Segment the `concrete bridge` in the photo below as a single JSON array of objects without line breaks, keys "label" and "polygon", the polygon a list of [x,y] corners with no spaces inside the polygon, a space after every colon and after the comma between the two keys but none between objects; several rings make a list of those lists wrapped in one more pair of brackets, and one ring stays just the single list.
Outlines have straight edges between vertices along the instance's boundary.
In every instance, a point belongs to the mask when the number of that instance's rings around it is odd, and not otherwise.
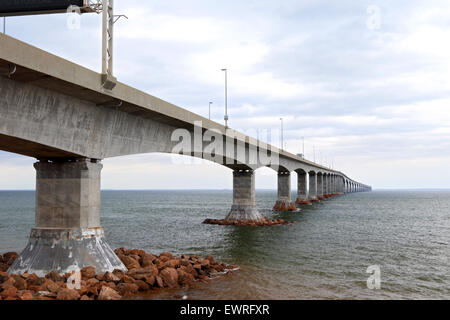
[{"label": "concrete bridge", "polygon": [[[278,172],[278,199],[274,199],[276,210],[291,210],[295,208],[294,201],[300,204],[323,199],[332,195],[372,190],[369,186],[351,179],[343,173],[320,165],[252,138],[119,82],[111,92],[102,88],[100,74],[0,33],[0,149],[36,158],[36,224],[31,233],[29,243],[9,271],[13,273],[33,272],[42,275],[53,269],[62,273],[78,270],[86,265],[95,266],[98,272],[126,269],[105,241],[100,221],[100,187],[102,158],[155,152],[182,154],[209,160],[230,168],[233,173],[233,203],[226,219],[263,219],[255,204],[255,170],[267,166]],[[291,199],[291,173],[296,171],[298,179],[298,199]]]}]

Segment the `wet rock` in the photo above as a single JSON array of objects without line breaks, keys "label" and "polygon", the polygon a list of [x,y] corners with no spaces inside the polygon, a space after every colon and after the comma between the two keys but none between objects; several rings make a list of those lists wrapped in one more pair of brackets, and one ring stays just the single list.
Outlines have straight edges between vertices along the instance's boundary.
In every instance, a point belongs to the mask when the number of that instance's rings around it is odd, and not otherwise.
[{"label": "wet rock", "polygon": [[180,269],[177,269],[178,276],[178,280],[179,284],[183,286],[187,286],[191,284],[194,280],[194,276],[191,274],[184,271]]},{"label": "wet rock", "polygon": [[8,265],[4,263],[0,263],[0,272],[5,272],[9,269],[9,265]]},{"label": "wet rock", "polygon": [[170,288],[174,288],[178,286],[178,274],[176,269],[172,268],[169,267],[164,269],[160,272],[160,276],[163,280],[165,285]]},{"label": "wet rock", "polygon": [[149,286],[145,281],[141,280],[136,280],[135,284],[139,287],[139,291],[148,291],[150,287]]},{"label": "wet rock", "polygon": [[133,295],[137,293],[139,289],[138,285],[137,285],[133,283],[119,283],[121,284],[117,285],[117,290],[121,296],[128,296]]},{"label": "wet rock", "polygon": [[76,300],[80,299],[80,295],[76,290],[67,288],[59,291],[56,297],[57,300]]},{"label": "wet rock", "polygon": [[81,277],[84,281],[85,280],[91,279],[96,277],[95,268],[95,267],[88,266],[81,269]]},{"label": "wet rock", "polygon": [[98,296],[98,300],[119,300],[122,298],[120,294],[118,292],[107,286],[103,286],[101,289],[100,293]]}]

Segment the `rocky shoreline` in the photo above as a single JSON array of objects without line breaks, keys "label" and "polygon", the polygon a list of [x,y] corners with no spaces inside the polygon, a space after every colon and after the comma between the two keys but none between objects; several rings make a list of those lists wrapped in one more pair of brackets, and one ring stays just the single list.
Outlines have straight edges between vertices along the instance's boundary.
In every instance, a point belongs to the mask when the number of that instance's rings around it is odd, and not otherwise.
[{"label": "rocky shoreline", "polygon": [[202,222],[204,224],[220,225],[233,226],[249,226],[253,227],[262,226],[266,226],[283,225],[292,224],[296,222],[290,222],[283,219],[277,219],[273,220],[266,218],[264,218],[260,220],[246,220],[244,219],[240,220],[218,219],[207,219]]},{"label": "rocky shoreline", "polygon": [[18,256],[14,251],[0,255],[0,300],[112,300],[131,299],[141,293],[150,293],[161,288],[187,288],[196,281],[206,282],[210,279],[233,271],[238,269],[238,267],[217,262],[210,255],[203,259],[196,255],[183,255],[176,257],[166,251],[158,256],[136,249],[130,250],[119,248],[114,251],[129,271],[116,270],[102,274],[96,274],[94,267],[86,267],[81,270],[81,278],[77,286],[69,284],[75,273],[68,273],[61,275],[55,271],[50,272],[44,277],[39,277],[35,274],[9,275],[5,272]]}]

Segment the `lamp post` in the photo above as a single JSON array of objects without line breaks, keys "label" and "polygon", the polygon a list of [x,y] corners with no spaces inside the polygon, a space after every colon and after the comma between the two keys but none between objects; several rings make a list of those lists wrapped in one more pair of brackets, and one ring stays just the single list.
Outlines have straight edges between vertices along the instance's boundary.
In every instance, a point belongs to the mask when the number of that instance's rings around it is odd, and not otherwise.
[{"label": "lamp post", "polygon": [[224,117],[225,123],[225,127],[228,128],[228,120],[227,105],[227,70],[225,67],[224,69],[220,69],[225,72],[225,113]]},{"label": "lamp post", "polygon": [[283,118],[280,118],[281,124],[281,150],[283,150],[284,145],[282,144],[284,144],[283,129],[284,131],[283,124]]},{"label": "lamp post", "polygon": [[213,102],[209,102],[209,120],[211,120],[211,104],[213,104]]}]

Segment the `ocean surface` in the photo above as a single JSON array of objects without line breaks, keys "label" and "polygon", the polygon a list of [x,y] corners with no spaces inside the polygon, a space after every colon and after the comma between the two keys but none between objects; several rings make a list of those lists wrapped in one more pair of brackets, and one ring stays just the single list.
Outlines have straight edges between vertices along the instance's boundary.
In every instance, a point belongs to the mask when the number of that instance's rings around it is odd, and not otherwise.
[{"label": "ocean surface", "polygon": [[[269,218],[281,218],[295,222],[295,224],[260,228],[205,225],[201,223],[205,218],[224,218],[231,206],[232,191],[102,191],[102,224],[111,247],[139,248],[155,254],[167,251],[177,254],[213,255],[217,260],[238,265],[241,270],[206,283],[197,283],[191,288],[161,292],[148,298],[176,299],[186,295],[190,299],[450,299],[450,191],[378,191],[343,195],[304,207],[300,213],[274,213],[271,209],[276,199],[276,191],[257,191],[257,204],[261,213]],[[34,191],[1,191],[0,196],[0,252],[19,251],[25,247],[30,229],[34,224]],[[368,266],[380,266],[381,289],[368,289]]]}]

